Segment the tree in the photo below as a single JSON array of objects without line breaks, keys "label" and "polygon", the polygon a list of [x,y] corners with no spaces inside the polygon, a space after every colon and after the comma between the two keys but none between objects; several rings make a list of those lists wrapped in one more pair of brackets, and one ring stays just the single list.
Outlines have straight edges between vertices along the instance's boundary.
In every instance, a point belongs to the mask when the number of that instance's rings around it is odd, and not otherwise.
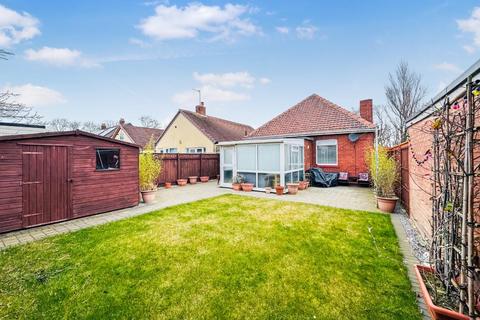
[{"label": "tree", "polygon": [[407,134],[406,121],[420,109],[423,100],[426,94],[426,88],[422,85],[421,76],[411,70],[406,62],[402,61],[398,66],[394,74],[389,73],[389,82],[385,88],[385,93],[387,100],[386,108],[388,112],[386,114],[390,123],[394,130],[394,143],[400,143],[406,140]]},{"label": "tree", "polygon": [[377,127],[377,137],[379,145],[388,147],[394,145],[394,131],[386,113],[383,106],[377,105],[374,109],[374,122]]},{"label": "tree", "polygon": [[63,118],[58,118],[51,120],[48,124],[49,129],[50,129],[54,131],[68,131],[80,129],[81,125],[81,123],[77,121],[71,121],[67,119]]},{"label": "tree", "polygon": [[8,60],[9,56],[13,55],[13,53],[2,49],[0,49],[0,59],[3,60]]},{"label": "tree", "polygon": [[17,123],[21,122],[24,123],[40,123],[42,117],[38,113],[34,112],[32,107],[26,105],[15,101],[15,97],[19,96],[11,92],[7,91],[8,92],[0,92],[0,121],[12,122]]},{"label": "tree", "polygon": [[101,125],[92,121],[87,121],[82,124],[82,130],[87,132],[94,133],[98,132],[101,128]]},{"label": "tree", "polygon": [[161,123],[157,120],[149,116],[143,115],[145,116],[141,116],[139,119],[143,127],[154,128],[159,128],[161,127]]}]

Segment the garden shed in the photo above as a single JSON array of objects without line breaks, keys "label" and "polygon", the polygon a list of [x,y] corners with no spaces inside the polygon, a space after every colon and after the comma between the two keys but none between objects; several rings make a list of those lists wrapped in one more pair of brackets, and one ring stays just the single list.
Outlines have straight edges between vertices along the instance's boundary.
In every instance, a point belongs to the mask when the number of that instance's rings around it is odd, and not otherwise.
[{"label": "garden shed", "polygon": [[29,134],[0,137],[0,232],[29,227],[54,222],[61,221],[137,205],[139,201],[138,168],[138,159],[139,147],[140,146],[76,130],[78,131]]},{"label": "garden shed", "polygon": [[304,139],[286,139],[245,140],[219,143],[220,149],[220,185],[224,187],[231,187],[234,178],[238,175],[242,177],[246,183],[253,183],[255,190],[263,190],[267,187],[274,188],[276,184],[283,186],[291,182],[297,182],[304,179]]}]

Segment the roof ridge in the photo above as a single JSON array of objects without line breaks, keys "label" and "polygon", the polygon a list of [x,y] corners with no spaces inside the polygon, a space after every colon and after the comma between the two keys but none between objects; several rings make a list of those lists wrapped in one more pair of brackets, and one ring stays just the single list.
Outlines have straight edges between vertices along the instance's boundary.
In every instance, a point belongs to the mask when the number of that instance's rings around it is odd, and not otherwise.
[{"label": "roof ridge", "polygon": [[254,128],[249,125],[233,121],[226,119],[208,115],[202,116],[204,115],[199,115],[199,114],[193,111],[188,110],[184,109],[178,109],[182,112],[187,112],[190,114],[200,117],[205,117],[209,118],[223,121],[232,124],[244,127],[248,127],[252,129]]}]

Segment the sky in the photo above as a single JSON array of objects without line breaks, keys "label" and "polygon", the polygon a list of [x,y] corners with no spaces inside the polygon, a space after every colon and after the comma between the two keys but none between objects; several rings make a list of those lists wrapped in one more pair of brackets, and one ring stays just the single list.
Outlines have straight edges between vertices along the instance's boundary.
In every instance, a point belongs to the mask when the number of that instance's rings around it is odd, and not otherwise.
[{"label": "sky", "polygon": [[194,110],[199,98],[195,89],[200,89],[208,114],[257,127],[311,94],[316,93],[350,110],[357,110],[360,100],[371,98],[377,106],[385,103],[384,89],[390,72],[394,71],[400,61],[406,61],[414,71],[420,74],[427,89],[427,97],[432,97],[480,57],[480,1],[421,1],[256,1],[240,2],[205,1],[201,2],[138,0],[68,1],[0,0],[0,48],[15,53],[8,61],[0,61],[0,90],[14,92],[18,101],[31,106],[48,120],[55,118],[99,122],[123,118],[138,125],[141,115],[150,115],[166,125],[179,108]]}]

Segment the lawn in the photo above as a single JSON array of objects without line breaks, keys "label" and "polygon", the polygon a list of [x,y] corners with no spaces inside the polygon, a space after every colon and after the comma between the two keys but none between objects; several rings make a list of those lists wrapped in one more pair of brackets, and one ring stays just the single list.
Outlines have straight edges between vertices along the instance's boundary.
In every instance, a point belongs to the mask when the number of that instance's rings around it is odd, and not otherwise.
[{"label": "lawn", "polygon": [[122,318],[189,319],[233,318],[254,319],[420,319],[414,294],[409,283],[395,234],[389,215],[232,195],[214,198],[169,208],[141,216],[39,241],[0,252],[0,319],[54,319],[59,318],[82,319]]}]

